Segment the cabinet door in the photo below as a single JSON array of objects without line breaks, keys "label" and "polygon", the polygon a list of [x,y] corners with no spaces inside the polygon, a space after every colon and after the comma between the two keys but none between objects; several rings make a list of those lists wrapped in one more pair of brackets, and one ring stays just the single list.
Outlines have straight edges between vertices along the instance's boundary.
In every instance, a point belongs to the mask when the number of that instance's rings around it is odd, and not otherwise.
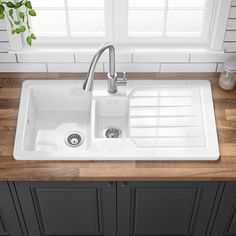
[{"label": "cabinet door", "polygon": [[179,235],[183,236],[187,235],[200,236],[204,236],[206,232],[218,186],[218,182],[133,182],[119,182],[117,188],[117,208],[118,212],[117,216],[118,228],[117,226],[118,236],[127,236],[132,235],[146,236],[150,235],[161,236],[165,235],[172,236]]},{"label": "cabinet door", "polygon": [[231,236],[236,235],[236,182],[226,182],[226,183],[221,200],[221,202],[217,212],[216,217],[211,235],[214,236]]},{"label": "cabinet door", "polygon": [[115,236],[116,232],[116,182],[18,182],[16,185],[18,195],[28,231],[30,236],[41,236],[45,235],[55,236],[88,235],[92,236],[94,235]]},{"label": "cabinet door", "polygon": [[22,233],[20,225],[18,219],[15,207],[14,206],[13,200],[7,182],[0,182],[0,236],[22,236]]}]

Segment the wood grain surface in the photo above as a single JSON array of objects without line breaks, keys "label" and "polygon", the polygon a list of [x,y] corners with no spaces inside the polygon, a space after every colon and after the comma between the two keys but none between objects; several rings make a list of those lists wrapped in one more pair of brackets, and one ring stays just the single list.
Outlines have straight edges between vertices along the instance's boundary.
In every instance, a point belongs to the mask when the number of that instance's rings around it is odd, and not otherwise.
[{"label": "wood grain surface", "polygon": [[[215,111],[217,123],[218,139],[219,139],[221,156],[218,161],[17,161],[13,159],[13,148],[22,81],[29,79],[84,79],[85,74],[31,73],[2,73],[0,76],[0,180],[33,180],[41,180],[45,181],[50,180],[73,180],[148,180],[236,180],[236,90],[229,92],[223,91],[217,86],[218,74],[214,73],[176,74],[157,74],[153,73],[137,74],[127,74],[128,79],[149,79],[153,80],[162,79],[203,79],[210,80],[212,84]],[[105,74],[96,74],[96,79],[105,79]]]}]

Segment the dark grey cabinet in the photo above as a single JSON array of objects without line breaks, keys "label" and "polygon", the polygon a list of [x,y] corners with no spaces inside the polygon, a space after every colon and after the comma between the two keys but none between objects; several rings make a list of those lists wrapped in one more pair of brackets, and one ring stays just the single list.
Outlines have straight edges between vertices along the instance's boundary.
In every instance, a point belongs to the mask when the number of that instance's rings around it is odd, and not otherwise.
[{"label": "dark grey cabinet", "polygon": [[16,211],[9,187],[7,182],[0,182],[0,236],[22,236],[22,231],[18,219]]},{"label": "dark grey cabinet", "polygon": [[55,236],[67,236],[74,235],[78,236],[83,235],[92,235],[116,236],[116,182],[17,182],[16,185],[17,192],[24,217],[29,236],[42,236],[46,235]]},{"label": "dark grey cabinet", "polygon": [[235,236],[236,234],[236,182],[226,182],[224,188],[223,194],[221,198],[220,204],[218,209],[211,234],[213,236]]},{"label": "dark grey cabinet", "polygon": [[0,235],[9,236],[23,236],[22,229],[25,236],[236,236],[236,182],[138,182],[111,182],[106,181],[102,182],[9,182],[0,182]]},{"label": "dark grey cabinet", "polygon": [[129,235],[146,236],[150,235],[161,236],[165,235],[172,236],[179,235],[183,236],[187,235],[200,236],[204,236],[206,233],[219,183],[217,182],[126,182],[119,182],[117,186],[117,236],[131,236]]}]

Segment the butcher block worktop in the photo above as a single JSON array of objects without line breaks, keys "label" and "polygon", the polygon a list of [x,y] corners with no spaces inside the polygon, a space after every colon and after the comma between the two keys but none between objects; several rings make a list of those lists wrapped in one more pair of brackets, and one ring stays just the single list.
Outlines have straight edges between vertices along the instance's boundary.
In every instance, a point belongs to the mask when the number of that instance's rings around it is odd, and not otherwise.
[{"label": "butcher block worktop", "polygon": [[[17,161],[13,159],[13,150],[15,133],[18,111],[22,81],[30,79],[82,79],[86,76],[84,74],[28,73],[2,73],[0,76],[0,180],[59,180],[57,181],[69,180],[160,180],[236,180],[236,90],[230,92],[226,92],[220,89],[217,84],[218,74],[213,73],[181,74],[157,74],[153,73],[137,74],[127,74],[128,79],[185,79],[200,80],[205,79],[211,81],[212,86],[220,151],[221,155],[219,161]],[[101,73],[96,75],[96,79],[104,79],[105,75]]]}]

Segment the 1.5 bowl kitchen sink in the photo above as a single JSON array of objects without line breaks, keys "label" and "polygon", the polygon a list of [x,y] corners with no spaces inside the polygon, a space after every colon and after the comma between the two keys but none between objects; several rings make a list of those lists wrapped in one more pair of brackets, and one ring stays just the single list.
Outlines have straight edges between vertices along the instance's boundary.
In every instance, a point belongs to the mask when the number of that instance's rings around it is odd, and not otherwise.
[{"label": "1.5 bowl kitchen sink", "polygon": [[126,87],[120,89],[118,93],[111,95],[106,90],[106,81],[95,81],[94,92],[87,92],[82,89],[82,81],[57,81],[27,81],[23,84],[14,150],[14,158],[18,160],[215,160],[219,158],[218,144],[210,83],[206,81],[172,81],[168,80],[154,81],[145,80],[139,81],[134,80],[128,82]]}]

